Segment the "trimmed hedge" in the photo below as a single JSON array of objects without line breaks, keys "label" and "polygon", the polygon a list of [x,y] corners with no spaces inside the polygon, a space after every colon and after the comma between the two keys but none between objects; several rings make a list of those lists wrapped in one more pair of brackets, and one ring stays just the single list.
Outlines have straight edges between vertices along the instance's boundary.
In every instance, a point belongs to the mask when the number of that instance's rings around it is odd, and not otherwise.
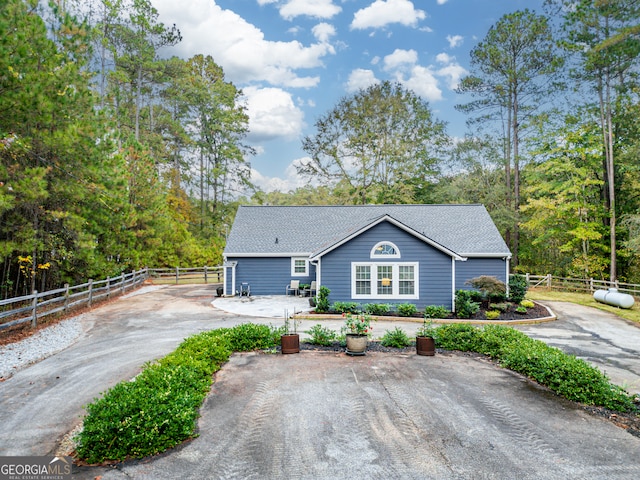
[{"label": "trimmed hedge", "polygon": [[280,331],[265,325],[243,324],[232,328],[226,328],[205,332],[189,337],[182,342],[175,351],[155,363],[146,364],[142,372],[133,380],[119,383],[88,405],[82,432],[77,435],[77,452],[80,458],[91,464],[112,460],[120,461],[129,458],[140,458],[159,453],[173,447],[194,436],[199,409],[212,384],[212,376],[229,358],[232,352],[271,348],[279,342]]},{"label": "trimmed hedge", "polygon": [[452,324],[437,328],[435,332],[436,346],[449,350],[473,351],[487,355],[498,361],[500,365],[527,376],[568,399],[588,405],[600,406],[612,410],[624,412],[637,412],[638,408],[634,404],[635,395],[629,395],[622,387],[612,384],[604,373],[587,362],[572,355],[566,354],[559,349],[548,345],[541,341],[533,339],[521,332],[512,328],[498,325],[487,325],[481,328],[477,328],[469,324]]}]

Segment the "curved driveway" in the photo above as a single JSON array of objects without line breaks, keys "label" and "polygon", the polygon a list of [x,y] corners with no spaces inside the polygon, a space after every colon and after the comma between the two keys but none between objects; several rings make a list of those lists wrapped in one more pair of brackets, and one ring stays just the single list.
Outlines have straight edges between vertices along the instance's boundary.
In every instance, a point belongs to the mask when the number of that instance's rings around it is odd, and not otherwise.
[{"label": "curved driveway", "polygon": [[[298,355],[237,354],[216,376],[216,382],[201,411],[200,437],[165,455],[112,468],[95,467],[79,469],[73,478],[227,478],[344,478],[356,475],[365,478],[636,478],[640,476],[640,439],[606,421],[594,417],[515,374],[473,355],[439,354],[432,358],[412,355],[371,354],[353,358],[340,354],[302,352]],[[274,319],[245,318],[212,308],[213,286],[172,286],[142,295],[119,299],[82,316],[85,333],[74,346],[20,371],[0,385],[0,455],[41,455],[53,453],[63,435],[81,422],[83,406],[118,381],[134,377],[144,363],[171,352],[183,338],[197,332],[248,321],[274,323]],[[584,353],[596,348],[597,343],[613,345],[620,353],[615,359],[616,369],[632,372],[636,367],[632,359],[640,347],[640,329],[612,316],[603,324],[592,309],[578,315],[552,304],[561,320],[548,324],[519,328],[550,341],[575,337]],[[621,342],[610,328],[622,325],[626,338]],[[409,332],[417,324],[399,324]],[[380,334],[387,327],[377,324]]]}]

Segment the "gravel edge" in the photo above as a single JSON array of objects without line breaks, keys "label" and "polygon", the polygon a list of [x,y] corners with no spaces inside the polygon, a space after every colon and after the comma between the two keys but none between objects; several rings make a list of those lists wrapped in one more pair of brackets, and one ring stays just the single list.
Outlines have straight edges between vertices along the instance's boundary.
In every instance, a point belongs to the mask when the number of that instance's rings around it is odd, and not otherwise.
[{"label": "gravel edge", "polygon": [[82,335],[83,331],[81,322],[83,314],[43,329],[33,335],[18,342],[0,346],[0,381],[8,379],[19,370],[61,351],[71,345]]}]

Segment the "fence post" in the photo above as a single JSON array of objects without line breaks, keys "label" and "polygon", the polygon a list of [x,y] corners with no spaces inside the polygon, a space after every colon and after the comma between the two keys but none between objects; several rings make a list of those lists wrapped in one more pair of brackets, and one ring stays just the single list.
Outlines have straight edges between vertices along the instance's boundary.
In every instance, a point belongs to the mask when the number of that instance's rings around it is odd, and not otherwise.
[{"label": "fence post", "polygon": [[176,267],[176,282],[174,283],[178,284],[179,282],[179,267]]},{"label": "fence post", "polygon": [[32,310],[32,328],[35,328],[37,325],[37,305],[38,291],[34,289],[33,293]]},{"label": "fence post", "polygon": [[67,283],[65,283],[64,288],[65,288],[65,292],[64,297],[65,297],[64,304],[64,311],[67,312],[69,308],[70,295],[69,290],[69,284]]},{"label": "fence post", "polygon": [[124,293],[125,291],[125,276],[124,271],[121,275],[121,293]]},{"label": "fence post", "polygon": [[92,305],[93,295],[93,280],[91,279],[89,279],[88,284],[88,306],[90,309]]},{"label": "fence post", "polygon": [[204,276],[205,284],[208,284],[208,273],[207,266],[204,266]]},{"label": "fence post", "polygon": [[589,281],[589,288],[591,294],[592,292],[593,294],[594,290],[593,278],[590,278]]},{"label": "fence post", "polygon": [[107,291],[106,296],[108,300],[110,297],[110,277],[107,277],[106,287]]},{"label": "fence post", "polygon": [[552,284],[552,276],[551,274],[547,274],[547,287],[550,288],[551,288]]}]

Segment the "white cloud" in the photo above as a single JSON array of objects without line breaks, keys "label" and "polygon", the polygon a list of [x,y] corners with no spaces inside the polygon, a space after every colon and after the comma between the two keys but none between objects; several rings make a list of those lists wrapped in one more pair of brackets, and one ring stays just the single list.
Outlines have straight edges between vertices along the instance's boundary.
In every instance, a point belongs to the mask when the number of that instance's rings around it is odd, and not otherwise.
[{"label": "white cloud", "polygon": [[314,36],[319,42],[324,43],[329,43],[330,39],[336,35],[336,31],[335,27],[327,23],[322,22],[318,24],[312,28],[312,32]]},{"label": "white cloud", "polygon": [[406,26],[415,27],[419,21],[426,18],[426,13],[422,10],[415,9],[414,4],[408,0],[377,0],[367,7],[359,10],[355,13],[350,29],[380,28],[393,23],[399,23]]},{"label": "white cloud", "polygon": [[375,75],[373,71],[366,69],[354,69],[351,73],[345,87],[348,92],[354,92],[360,89],[364,89],[379,82]]},{"label": "white cloud", "polygon": [[449,43],[449,47],[451,48],[455,48],[463,44],[464,37],[460,35],[447,35],[446,39]]},{"label": "white cloud", "polygon": [[294,139],[300,135],[304,124],[304,114],[295,104],[290,94],[283,90],[276,88],[266,88],[248,87],[242,90],[246,98],[247,112],[249,116],[249,131],[248,140],[255,142],[260,142],[278,138]]},{"label": "white cloud", "polygon": [[[172,0],[152,0],[160,15],[160,20],[169,25],[176,23],[181,31],[184,40],[168,51],[170,55],[176,54],[185,58],[198,54],[211,55],[217,63],[222,66],[228,79],[236,83],[266,82],[277,86],[310,88],[318,84],[319,78],[315,76],[299,76],[297,70],[322,66],[322,57],[335,53],[333,47],[327,43],[313,44],[306,46],[297,41],[277,42],[266,40],[262,31],[230,10],[224,10],[211,0],[192,0],[188,2],[176,2]],[[262,0],[263,5],[271,2]]]},{"label": "white cloud", "polygon": [[[437,4],[439,5],[443,5],[449,1],[447,0],[437,0]],[[268,1],[274,1],[272,0],[265,0]]]},{"label": "white cloud", "polygon": [[297,159],[288,165],[284,173],[284,178],[276,177],[270,177],[262,174],[254,169],[252,169],[251,182],[266,192],[278,191],[286,193],[308,185],[318,186],[318,182],[302,176],[297,173],[296,166],[305,161],[310,161],[310,158],[305,158]]},{"label": "white cloud", "polygon": [[402,74],[397,74],[397,80],[406,87],[425,99],[429,101],[435,101],[442,100],[442,92],[438,86],[438,81],[431,68],[415,65],[406,79]]},{"label": "white cloud", "polygon": [[412,65],[416,64],[418,60],[418,56],[416,51],[412,49],[410,50],[396,49],[393,53],[384,57],[383,69],[387,71],[391,70],[395,70],[407,65]]},{"label": "white cloud", "polygon": [[445,53],[441,53],[436,56],[436,60],[444,65],[443,67],[439,68],[436,72],[438,76],[446,77],[449,89],[454,90],[458,87],[461,78],[469,73],[465,68],[458,64],[455,57],[450,56]]},{"label": "white cloud", "polygon": [[280,9],[280,15],[287,20],[291,20],[298,16],[307,16],[325,19],[331,18],[341,12],[342,8],[333,4],[333,0],[288,0]]}]

